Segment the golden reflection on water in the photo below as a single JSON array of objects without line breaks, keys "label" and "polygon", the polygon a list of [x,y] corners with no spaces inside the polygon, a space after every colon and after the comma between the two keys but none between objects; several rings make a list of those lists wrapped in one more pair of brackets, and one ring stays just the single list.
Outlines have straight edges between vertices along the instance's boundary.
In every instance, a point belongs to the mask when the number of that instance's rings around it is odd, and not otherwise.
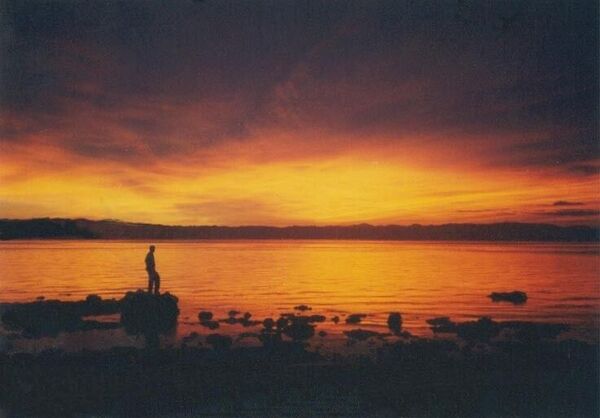
[{"label": "golden reflection on water", "polygon": [[[486,315],[496,320],[512,319],[571,323],[580,332],[597,336],[600,304],[598,245],[588,244],[393,242],[355,241],[213,241],[195,242],[156,242],[156,264],[162,278],[162,289],[179,296],[181,313],[179,332],[211,333],[197,324],[198,310],[212,310],[217,318],[224,318],[229,309],[251,312],[257,320],[291,311],[296,304],[312,305],[313,312],[325,314],[329,320],[318,327],[336,335],[351,327],[344,325],[335,326],[328,318],[358,312],[368,314],[361,327],[383,330],[389,312],[401,311],[407,329],[415,335],[430,335],[425,320],[435,316],[449,316],[454,320],[463,320]],[[67,300],[80,299],[92,293],[107,297],[121,297],[125,291],[146,287],[144,259],[149,243],[137,241],[12,241],[0,243],[0,302],[33,300],[38,297]],[[487,296],[491,291],[523,290],[529,294],[529,302],[520,306],[491,302]],[[220,333],[241,332],[239,326],[221,327]]]}]

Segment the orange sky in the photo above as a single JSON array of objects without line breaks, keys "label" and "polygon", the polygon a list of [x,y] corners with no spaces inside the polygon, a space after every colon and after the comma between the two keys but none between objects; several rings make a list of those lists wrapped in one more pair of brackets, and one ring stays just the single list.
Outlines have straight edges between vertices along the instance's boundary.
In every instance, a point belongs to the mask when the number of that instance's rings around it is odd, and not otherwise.
[{"label": "orange sky", "polygon": [[[599,218],[598,133],[597,16],[592,3],[576,6],[558,2],[547,5],[471,6],[457,11],[447,6],[417,8],[385,1],[368,4],[313,2],[314,7],[289,3],[270,8],[223,2],[156,4],[73,8],[70,4],[7,5],[7,35],[0,39],[3,57],[0,114],[0,218],[80,217],[174,224],[373,224],[519,221],[565,224],[597,224]],[[516,12],[519,17],[510,28],[501,23]],[[472,34],[456,16],[469,20]]]}]

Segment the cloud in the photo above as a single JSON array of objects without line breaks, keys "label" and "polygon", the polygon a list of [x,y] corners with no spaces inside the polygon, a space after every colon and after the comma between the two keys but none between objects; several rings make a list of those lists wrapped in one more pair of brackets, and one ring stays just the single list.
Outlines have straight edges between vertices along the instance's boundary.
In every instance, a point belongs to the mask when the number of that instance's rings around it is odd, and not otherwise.
[{"label": "cloud", "polygon": [[578,202],[559,200],[561,201],[556,201],[551,205],[554,206],[582,206],[585,204],[582,202]]},{"label": "cloud", "polygon": [[[293,186],[304,191],[309,178],[319,182],[322,167],[345,157],[356,159],[346,176],[377,163],[393,167],[371,181],[373,190],[382,190],[398,179],[399,203],[404,186],[417,170],[435,172],[438,179],[460,177],[470,180],[471,190],[447,191],[444,184],[424,184],[404,206],[416,206],[415,199],[439,201],[449,193],[456,195],[456,206],[447,207],[445,212],[489,219],[496,214],[522,216],[522,206],[551,202],[553,189],[574,190],[569,198],[593,201],[591,181],[598,175],[598,7],[597,3],[547,2],[472,3],[460,7],[452,3],[410,3],[381,0],[370,2],[210,2],[90,3],[5,1],[1,15],[4,30],[0,35],[0,127],[0,177],[15,195],[37,198],[44,193],[37,188],[49,178],[93,181],[129,191],[131,203],[167,192],[160,214],[193,221],[248,222],[305,222],[309,217],[294,208],[310,206],[310,193],[279,204],[263,197],[268,178],[246,180],[248,193],[238,200],[219,190],[199,202],[193,190],[179,191],[189,178],[200,185],[211,176],[274,165],[286,166],[276,174],[295,178],[298,165],[309,167]],[[328,201],[328,208],[343,208],[351,216],[368,216],[372,219],[400,219],[390,203],[380,215],[369,211],[351,212],[355,184],[350,182],[341,202]],[[480,185],[505,183],[489,212],[479,212]],[[135,210],[130,202],[127,213],[146,216],[154,209]],[[387,203],[392,197],[383,192],[375,198]],[[519,16],[506,26],[506,16]],[[522,172],[532,181],[523,182]]]},{"label": "cloud", "polygon": [[600,210],[589,210],[585,209],[579,210],[570,210],[564,209],[566,210],[561,210],[546,212],[540,212],[539,214],[546,216],[569,217],[583,217],[600,216]]}]

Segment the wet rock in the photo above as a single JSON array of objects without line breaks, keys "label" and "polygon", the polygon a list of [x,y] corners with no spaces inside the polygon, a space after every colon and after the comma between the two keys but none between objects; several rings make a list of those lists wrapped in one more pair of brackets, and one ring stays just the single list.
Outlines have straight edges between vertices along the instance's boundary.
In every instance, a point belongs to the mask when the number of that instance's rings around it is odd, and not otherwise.
[{"label": "wet rock", "polygon": [[257,333],[251,332],[242,332],[236,337],[236,341],[241,341],[245,339],[252,338],[261,339],[261,335]]},{"label": "wet rock", "polygon": [[371,338],[383,338],[388,335],[373,331],[361,329],[355,329],[348,331],[344,331],[344,333],[349,339],[357,341],[365,341]]},{"label": "wet rock", "polygon": [[280,316],[282,317],[278,318],[275,324],[277,329],[280,330],[282,330],[287,327],[290,321],[288,317],[284,316]]},{"label": "wet rock", "polygon": [[515,338],[523,342],[537,342],[541,340],[548,339],[552,340],[559,336],[562,333],[570,329],[569,325],[558,323],[538,323],[523,321],[506,321],[499,324],[506,329],[512,330]]},{"label": "wet rock", "polygon": [[326,319],[326,317],[322,315],[310,315],[308,318],[308,322],[313,323],[318,322],[316,323],[324,322]]},{"label": "wet rock", "polygon": [[313,310],[312,309],[310,306],[303,304],[299,305],[294,307],[295,310],[303,311],[302,312],[309,310]]},{"label": "wet rock", "polygon": [[114,327],[97,321],[84,320],[83,317],[99,315],[106,315],[118,313],[120,309],[120,302],[114,299],[103,300],[98,296],[92,295],[83,301],[66,302],[55,300],[39,301],[28,303],[19,303],[7,304],[3,306],[2,322],[9,328],[19,330],[26,334],[36,337],[41,336],[54,336],[61,332],[68,332],[98,328],[103,328],[107,326]]},{"label": "wet rock", "polygon": [[209,329],[212,330],[218,329],[220,326],[219,322],[212,320],[206,320],[200,322],[200,325]]},{"label": "wet rock", "polygon": [[323,330],[319,331],[318,335],[321,337],[325,337],[327,336],[327,332]]},{"label": "wet rock", "polygon": [[359,313],[357,314],[353,314],[349,315],[346,319],[346,323],[349,324],[358,324],[368,315]]},{"label": "wet rock", "polygon": [[201,322],[208,321],[212,320],[213,316],[213,313],[209,311],[200,311],[198,315],[198,317]]},{"label": "wet rock", "polygon": [[251,315],[247,313],[247,314],[242,317],[236,318],[238,317],[231,316],[228,318],[219,320],[219,322],[230,324],[230,325],[234,325],[239,324],[245,327],[255,326],[261,324],[261,321],[258,321],[250,320]]},{"label": "wet rock", "polygon": [[189,334],[189,335],[182,338],[182,343],[184,344],[188,344],[198,339],[199,335],[197,332],[193,332]]},{"label": "wet rock", "polygon": [[427,323],[431,325],[431,328],[434,333],[457,333],[457,328],[456,324],[449,319],[449,317],[437,317],[435,318],[426,320]]},{"label": "wet rock", "polygon": [[283,334],[289,337],[294,341],[304,341],[314,336],[314,325],[309,324],[308,322],[300,321],[293,321],[283,329]]},{"label": "wet rock", "polygon": [[392,332],[393,334],[398,335],[402,332],[402,318],[400,313],[396,312],[393,312],[389,314],[387,322],[389,328]]},{"label": "wet rock", "polygon": [[263,325],[265,329],[270,331],[274,328],[275,322],[272,318],[267,318],[263,320]]},{"label": "wet rock", "polygon": [[321,321],[321,316],[316,315],[314,316],[297,316],[294,314],[282,314],[275,324],[276,326],[276,332],[290,337],[293,341],[298,342],[306,340],[314,336],[315,330],[315,326],[311,323]]},{"label": "wet rock", "polygon": [[178,304],[178,298],[167,292],[160,295],[155,295],[139,290],[136,292],[128,292],[121,302],[121,322],[124,326],[126,331],[131,334],[164,333],[172,329],[176,326],[179,313]]},{"label": "wet rock", "polygon": [[226,350],[230,348],[232,344],[232,338],[228,336],[217,334],[211,334],[206,337],[206,343],[212,346],[216,350]]},{"label": "wet rock", "polygon": [[522,291],[513,291],[511,292],[492,292],[488,297],[494,302],[509,302],[515,304],[523,304],[527,301],[528,297],[526,293]]},{"label": "wet rock", "polygon": [[468,341],[472,341],[487,342],[491,339],[499,335],[501,331],[511,337],[523,342],[535,342],[545,339],[553,339],[570,328],[568,325],[559,323],[539,323],[523,321],[506,321],[496,322],[487,317],[483,317],[476,321],[470,321],[459,323],[452,322],[448,317],[439,317],[427,320],[431,327],[433,333],[455,333],[460,337]]},{"label": "wet rock", "polygon": [[338,324],[340,319],[339,316],[336,316],[332,317],[332,322],[335,322],[333,323]]},{"label": "wet rock", "polygon": [[247,321],[252,317],[252,314],[248,312],[246,312],[245,314],[244,312],[243,319]]},{"label": "wet rock", "polygon": [[231,310],[228,312],[228,316],[233,317],[234,317],[240,314],[242,312],[235,310]]},{"label": "wet rock", "polygon": [[246,317],[242,318],[239,318],[241,319],[237,322],[240,324],[244,327],[249,327],[259,325],[261,324],[261,321],[255,320],[251,320],[248,318],[244,318]]},{"label": "wet rock", "polygon": [[92,304],[98,304],[102,302],[102,298],[98,295],[95,294],[91,294],[86,297],[86,302]]},{"label": "wet rock", "polygon": [[259,339],[265,347],[271,347],[280,343],[281,341],[281,337],[282,329],[278,327],[277,329],[275,328],[276,322],[271,318],[266,318],[263,322],[263,329],[259,335]]},{"label": "wet rock", "polygon": [[457,335],[462,338],[468,341],[477,341],[486,342],[498,335],[502,327],[500,324],[492,320],[488,317],[483,317],[476,321],[469,321],[457,324]]}]

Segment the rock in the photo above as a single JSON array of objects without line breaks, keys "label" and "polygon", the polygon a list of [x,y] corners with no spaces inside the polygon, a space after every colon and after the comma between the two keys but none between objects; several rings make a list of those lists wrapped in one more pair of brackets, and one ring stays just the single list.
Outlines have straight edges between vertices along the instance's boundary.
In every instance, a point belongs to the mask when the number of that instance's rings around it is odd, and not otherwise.
[{"label": "rock", "polygon": [[271,331],[273,328],[275,324],[274,320],[271,318],[267,318],[263,321],[263,325],[265,329]]},{"label": "rock", "polygon": [[308,317],[308,322],[312,323],[319,322],[324,322],[326,319],[326,317],[322,315],[312,315]]},{"label": "rock", "polygon": [[182,338],[182,343],[187,344],[194,341],[195,340],[199,337],[199,334],[197,332],[193,332],[189,334],[189,335]]},{"label": "rock", "polygon": [[476,321],[470,321],[459,323],[454,323],[447,317],[440,317],[427,320],[431,327],[433,333],[455,333],[460,337],[468,341],[474,341],[487,342],[491,339],[499,335],[501,331],[508,330],[508,335],[513,337],[523,342],[536,342],[543,339],[553,339],[563,332],[568,330],[569,326],[565,324],[555,323],[538,323],[523,321],[508,321],[496,322],[487,317],[483,317]]},{"label": "rock", "polygon": [[249,319],[251,315],[247,314],[242,317],[238,318],[234,316],[231,316],[225,319],[218,320],[220,321],[218,322],[228,323],[226,324],[234,325],[239,324],[245,327],[253,326],[258,325],[262,322],[260,321],[253,321]]},{"label": "rock", "polygon": [[367,315],[358,313],[359,314],[353,314],[349,315],[346,319],[346,323],[349,324],[357,324],[361,322]]},{"label": "rock", "polygon": [[308,339],[314,336],[314,325],[309,324],[308,322],[298,321],[291,321],[293,322],[283,329],[283,334],[289,337],[295,341],[303,341]]},{"label": "rock", "polygon": [[389,328],[395,335],[399,335],[401,333],[402,329],[402,318],[400,313],[396,312],[393,312],[389,314],[387,322]]},{"label": "rock", "polygon": [[102,302],[102,298],[98,295],[95,294],[91,294],[86,297],[86,302],[89,303],[94,304],[98,304]]},{"label": "rock", "polygon": [[139,290],[136,292],[128,292],[121,302],[121,322],[124,326],[127,332],[131,334],[142,334],[163,333],[167,332],[175,327],[179,313],[177,297],[167,292],[160,295],[155,295]]},{"label": "rock", "polygon": [[426,320],[427,323],[431,325],[431,328],[434,333],[457,333],[457,326],[454,322],[450,321],[449,317],[437,317],[435,318]]},{"label": "rock", "polygon": [[360,329],[355,329],[348,331],[344,331],[344,333],[349,339],[357,341],[364,341],[374,337],[383,338],[387,335],[377,332],[368,330]]},{"label": "rock", "polygon": [[25,303],[16,303],[3,305],[2,323],[9,328],[21,330],[22,332],[36,337],[41,336],[54,336],[61,332],[70,332],[97,328],[104,329],[109,325],[96,321],[85,321],[83,317],[98,315],[106,315],[118,313],[121,305],[116,299],[102,300],[97,296],[88,298],[83,301],[65,302],[56,300],[40,301]]},{"label": "rock", "polygon": [[281,331],[282,330],[286,327],[288,326],[289,322],[290,322],[288,318],[284,316],[281,316],[276,322],[275,324],[277,329]]},{"label": "rock", "polygon": [[241,341],[248,338],[255,338],[259,340],[261,340],[261,335],[257,333],[251,332],[242,332],[236,337],[236,341]]},{"label": "rock", "polygon": [[340,318],[338,317],[340,316],[335,316],[333,317],[332,318],[332,322],[336,323],[335,324],[339,323]]},{"label": "rock", "polygon": [[457,324],[457,335],[462,338],[469,341],[477,341],[486,342],[498,335],[501,329],[501,325],[487,317],[482,317],[476,321],[469,321]]},{"label": "rock", "polygon": [[569,325],[558,323],[539,323],[523,321],[504,321],[499,324],[504,328],[510,329],[514,332],[514,336],[519,340],[523,342],[537,342],[544,339],[554,339],[562,333],[570,329]]},{"label": "rock", "polygon": [[234,317],[241,313],[240,312],[236,310],[231,310],[228,312],[228,316],[233,317]]},{"label": "rock", "polygon": [[[307,340],[314,335],[315,326],[311,324],[312,320],[315,319],[310,316],[297,316],[293,314],[284,314],[276,321],[276,331],[289,337],[296,342]],[[320,317],[316,319],[321,319]]]},{"label": "rock", "polygon": [[294,307],[295,310],[303,311],[302,312],[309,310],[313,310],[312,309],[310,306],[303,304],[299,305]]},{"label": "rock", "polygon": [[244,317],[239,319],[238,323],[242,325],[244,327],[248,327],[255,326],[261,324],[261,321],[258,321],[250,320],[249,317],[244,316]]},{"label": "rock", "polygon": [[320,331],[319,331],[318,335],[321,337],[326,337],[327,335],[326,331],[322,330]]},{"label": "rock", "polygon": [[212,320],[213,316],[213,313],[209,311],[201,311],[200,313],[199,311],[198,317],[201,322],[205,321],[209,321]]},{"label": "rock", "polygon": [[218,329],[220,326],[219,322],[212,320],[206,320],[200,322],[200,325],[209,329],[212,330]]},{"label": "rock", "polygon": [[206,343],[212,346],[216,350],[226,350],[230,348],[232,344],[232,339],[231,337],[218,334],[211,334],[206,337]]},{"label": "rock", "polygon": [[523,304],[527,301],[528,297],[526,293],[522,291],[514,291],[510,292],[492,292],[488,297],[492,299],[493,302],[509,302],[515,304]]}]

